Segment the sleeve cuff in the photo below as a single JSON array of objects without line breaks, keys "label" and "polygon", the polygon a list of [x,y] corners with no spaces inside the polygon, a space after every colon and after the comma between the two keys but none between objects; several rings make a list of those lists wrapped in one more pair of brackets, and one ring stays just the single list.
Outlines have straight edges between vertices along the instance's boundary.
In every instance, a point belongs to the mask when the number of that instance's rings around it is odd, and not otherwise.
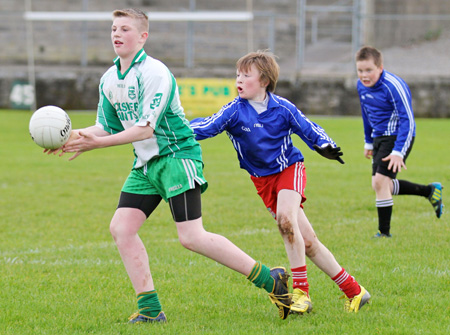
[{"label": "sleeve cuff", "polygon": [[155,129],[155,127],[151,121],[150,120],[142,119],[140,120],[133,125],[138,126],[143,126],[141,127],[149,126],[153,129]]},{"label": "sleeve cuff", "polygon": [[319,147],[323,148],[328,147],[326,146],[331,145],[333,149],[334,147],[335,149],[336,145],[335,143],[326,142],[324,143]]},{"label": "sleeve cuff", "polygon": [[391,153],[391,155],[394,155],[402,158],[403,160],[404,156],[401,152],[393,150]]},{"label": "sleeve cuff", "polygon": [[113,133],[111,129],[107,127],[100,123],[96,122],[95,126],[111,134]]},{"label": "sleeve cuff", "polygon": [[369,150],[373,150],[373,143],[365,143],[364,145],[364,149]]}]

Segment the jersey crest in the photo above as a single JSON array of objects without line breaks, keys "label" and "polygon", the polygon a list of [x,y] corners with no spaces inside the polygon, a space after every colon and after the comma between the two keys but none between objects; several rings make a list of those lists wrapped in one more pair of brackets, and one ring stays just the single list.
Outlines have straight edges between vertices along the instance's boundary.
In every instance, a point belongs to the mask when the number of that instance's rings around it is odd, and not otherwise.
[{"label": "jersey crest", "polygon": [[136,90],[135,86],[129,86],[128,91],[128,97],[133,100],[136,99]]}]

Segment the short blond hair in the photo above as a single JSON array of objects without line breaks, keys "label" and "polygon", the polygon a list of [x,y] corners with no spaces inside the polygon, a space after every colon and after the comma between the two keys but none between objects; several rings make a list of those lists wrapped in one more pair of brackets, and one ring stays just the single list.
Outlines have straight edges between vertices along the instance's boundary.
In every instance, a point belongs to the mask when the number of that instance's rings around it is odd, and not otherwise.
[{"label": "short blond hair", "polygon": [[366,47],[363,47],[356,53],[355,58],[356,62],[365,60],[369,60],[372,59],[377,67],[381,67],[383,63],[383,57],[381,52],[377,49],[373,47],[369,46],[364,46]]},{"label": "short blond hair", "polygon": [[137,21],[137,25],[141,32],[142,31],[148,32],[149,28],[149,24],[148,17],[145,12],[139,9],[130,8],[126,8],[128,9],[115,10],[112,15],[113,15],[113,19],[119,17],[128,17],[133,19]]},{"label": "short blond hair", "polygon": [[248,72],[253,64],[260,73],[260,82],[268,82],[266,90],[270,92],[274,92],[275,90],[279,75],[280,68],[275,58],[275,55],[267,50],[258,50],[258,51],[249,53],[238,60],[236,64],[237,71]]}]

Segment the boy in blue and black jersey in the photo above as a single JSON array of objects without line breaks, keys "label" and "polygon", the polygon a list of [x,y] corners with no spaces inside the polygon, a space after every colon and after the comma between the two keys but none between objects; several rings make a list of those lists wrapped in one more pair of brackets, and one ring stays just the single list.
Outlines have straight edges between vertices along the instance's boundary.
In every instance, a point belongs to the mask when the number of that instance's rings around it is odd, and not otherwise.
[{"label": "boy in blue and black jersey", "polygon": [[411,93],[408,86],[403,79],[383,69],[382,55],[380,51],[372,47],[365,46],[356,53],[356,65],[358,77],[357,89],[360,99],[365,138],[364,154],[367,159],[372,158],[372,186],[376,194],[376,204],[379,221],[379,232],[373,237],[391,237],[390,226],[393,203],[393,195],[416,195],[425,197],[431,202],[437,217],[441,217],[443,211],[442,196],[442,183],[435,182],[428,185],[415,184],[405,180],[396,179],[396,174],[406,167],[405,162],[413,146],[415,135],[415,124],[411,100]]}]

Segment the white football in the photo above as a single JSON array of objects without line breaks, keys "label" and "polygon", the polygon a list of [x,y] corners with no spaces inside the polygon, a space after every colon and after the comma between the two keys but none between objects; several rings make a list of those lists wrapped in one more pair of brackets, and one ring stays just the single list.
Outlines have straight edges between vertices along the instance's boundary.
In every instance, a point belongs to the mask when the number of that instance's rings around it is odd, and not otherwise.
[{"label": "white football", "polygon": [[47,149],[57,149],[64,145],[69,139],[72,128],[71,121],[67,113],[62,109],[56,106],[44,106],[35,111],[31,117],[29,125],[29,132],[34,142],[41,147]]}]

